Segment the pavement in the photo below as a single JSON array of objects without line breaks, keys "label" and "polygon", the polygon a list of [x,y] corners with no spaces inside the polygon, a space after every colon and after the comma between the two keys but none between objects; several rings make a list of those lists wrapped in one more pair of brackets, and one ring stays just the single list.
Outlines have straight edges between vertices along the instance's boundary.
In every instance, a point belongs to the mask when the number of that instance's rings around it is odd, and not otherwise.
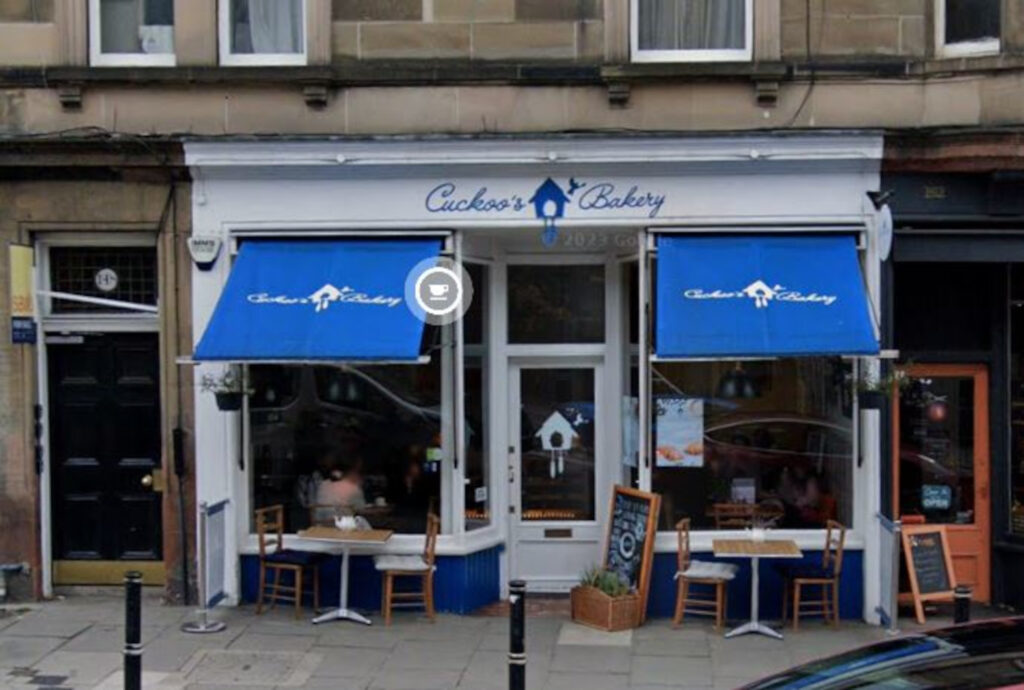
[{"label": "pavement", "polygon": [[[164,606],[155,595],[146,595],[143,603],[144,687],[161,689],[330,688],[337,690],[506,690],[507,682],[508,622],[506,618],[440,615],[433,624],[416,612],[400,612],[388,629],[377,619],[372,627],[337,621],[313,627],[307,616],[295,621],[290,610],[280,608],[257,616],[252,606],[218,608],[210,617],[227,623],[225,632],[206,635],[184,634],[180,624],[196,619],[192,608]],[[688,622],[674,630],[668,620],[655,619],[635,630],[609,634],[576,625],[562,617],[527,618],[527,687],[533,690],[662,690],[673,688],[729,689],[788,667],[885,638],[884,629],[845,621],[837,631],[810,620],[796,633],[787,628],[785,641],[750,635],[728,640],[704,622]],[[124,623],[122,598],[92,593],[30,606],[0,606],[0,688],[120,689]]]}]

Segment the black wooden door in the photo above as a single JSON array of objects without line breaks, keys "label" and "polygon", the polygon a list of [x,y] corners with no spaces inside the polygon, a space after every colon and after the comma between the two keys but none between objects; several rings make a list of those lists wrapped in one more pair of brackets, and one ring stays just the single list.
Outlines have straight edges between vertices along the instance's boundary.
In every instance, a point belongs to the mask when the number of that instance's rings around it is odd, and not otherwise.
[{"label": "black wooden door", "polygon": [[119,334],[87,335],[48,345],[50,453],[54,558],[60,560],[162,560],[161,494],[152,489],[153,471],[160,469],[160,405],[158,342],[157,334]]}]

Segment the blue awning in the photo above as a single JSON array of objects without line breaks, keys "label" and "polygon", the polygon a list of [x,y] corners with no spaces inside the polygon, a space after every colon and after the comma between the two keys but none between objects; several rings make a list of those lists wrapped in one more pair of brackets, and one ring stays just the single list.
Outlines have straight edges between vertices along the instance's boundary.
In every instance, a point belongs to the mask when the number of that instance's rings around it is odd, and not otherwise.
[{"label": "blue awning", "polygon": [[419,263],[438,258],[441,241],[433,238],[376,240],[354,239],[309,240],[254,240],[244,242],[211,319],[194,353],[195,360],[246,361],[368,360],[413,361],[419,357],[424,324],[407,306],[407,277]]},{"label": "blue awning", "polygon": [[656,307],[656,351],[658,358],[745,357],[820,355],[872,355],[880,350],[859,265],[855,240],[852,236],[745,236],[661,236],[658,241]]}]

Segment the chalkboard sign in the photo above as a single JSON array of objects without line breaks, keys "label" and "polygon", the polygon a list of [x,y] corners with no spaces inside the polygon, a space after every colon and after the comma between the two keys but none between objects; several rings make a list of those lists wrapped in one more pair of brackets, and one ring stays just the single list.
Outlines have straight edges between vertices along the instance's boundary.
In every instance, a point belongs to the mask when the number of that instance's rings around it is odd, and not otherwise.
[{"label": "chalkboard sign", "polygon": [[945,527],[940,525],[907,525],[903,527],[902,538],[905,561],[917,618],[922,625],[925,621],[922,601],[952,600],[954,589],[956,585],[951,556]]},{"label": "chalkboard sign", "polygon": [[[641,595],[641,612],[645,611],[653,556],[657,517],[659,513],[660,499],[659,495],[617,486],[613,488],[609,517],[608,537],[606,545],[605,568],[616,573]],[[642,613],[641,622],[646,616]]]}]

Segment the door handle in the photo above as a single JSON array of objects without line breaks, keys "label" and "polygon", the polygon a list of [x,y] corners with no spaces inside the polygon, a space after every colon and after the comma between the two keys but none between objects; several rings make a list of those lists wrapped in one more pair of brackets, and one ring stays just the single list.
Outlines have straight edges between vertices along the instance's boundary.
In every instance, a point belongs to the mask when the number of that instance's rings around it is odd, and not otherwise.
[{"label": "door handle", "polygon": [[154,469],[148,474],[142,477],[140,482],[143,487],[148,488],[155,492],[161,493],[165,491],[165,479],[162,469]]}]

